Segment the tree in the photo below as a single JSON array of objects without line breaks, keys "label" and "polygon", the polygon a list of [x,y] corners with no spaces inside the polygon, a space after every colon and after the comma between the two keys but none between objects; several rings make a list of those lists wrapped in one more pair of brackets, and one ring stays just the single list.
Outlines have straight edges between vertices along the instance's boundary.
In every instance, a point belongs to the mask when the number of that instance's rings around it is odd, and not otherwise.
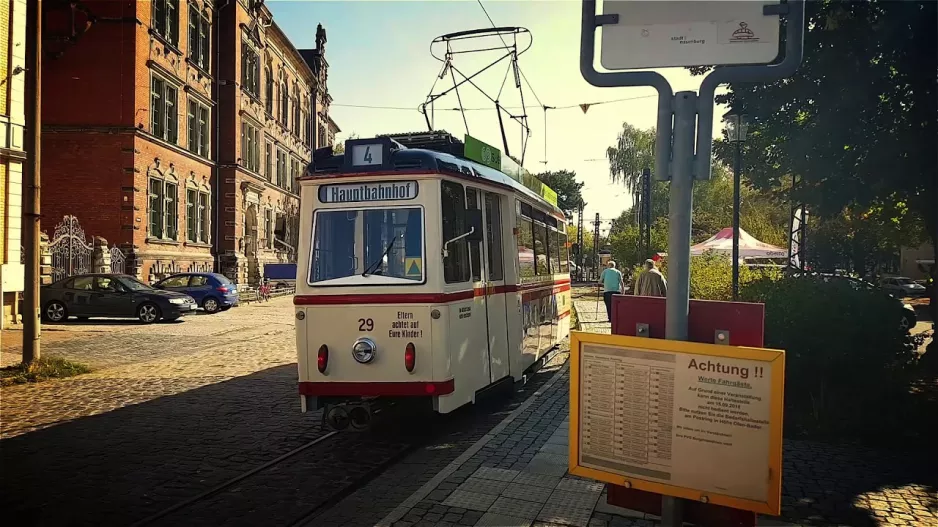
[{"label": "tree", "polygon": [[654,161],[655,129],[641,129],[624,122],[623,127],[617,138],[616,145],[608,148],[606,153],[610,166],[610,178],[615,183],[622,182],[631,193],[640,188],[642,171],[646,168],[654,169]]},{"label": "tree", "polygon": [[[335,143],[333,146],[333,154],[344,154],[345,150],[345,141]],[[357,139],[359,137],[355,133],[351,133],[348,137],[347,140]]]},{"label": "tree", "polygon": [[[896,1],[806,2],[805,60],[793,77],[770,83],[731,83],[727,94],[717,100],[750,117],[752,134],[744,146],[744,171],[758,188],[773,191],[784,190],[794,173],[803,177],[803,184],[792,190],[792,199],[805,202],[814,218],[839,218],[846,213],[854,221],[865,218],[877,225],[894,225],[892,231],[923,232],[929,236],[938,258],[938,168],[934,148],[938,107],[935,78],[938,59],[938,33],[936,29],[936,1]],[[729,144],[718,140],[714,149],[717,157],[728,163],[734,155]],[[931,306],[938,312],[938,288],[933,288]]]},{"label": "tree", "polygon": [[538,179],[557,193],[557,205],[565,213],[568,218],[572,217],[573,212],[586,204],[584,201],[581,193],[584,183],[576,181],[576,172],[565,170],[543,172],[536,175]]}]

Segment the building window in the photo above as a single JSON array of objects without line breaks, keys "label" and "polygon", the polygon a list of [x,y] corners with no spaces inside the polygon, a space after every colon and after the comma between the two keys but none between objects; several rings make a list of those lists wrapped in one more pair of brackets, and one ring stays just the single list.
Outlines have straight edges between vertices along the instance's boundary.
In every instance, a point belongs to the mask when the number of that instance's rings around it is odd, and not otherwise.
[{"label": "building window", "polygon": [[290,97],[289,88],[285,80],[283,80],[283,74],[281,73],[280,93],[281,97],[280,120],[285,127],[288,127],[289,115],[289,103]]},{"label": "building window", "polygon": [[241,133],[241,148],[242,166],[253,172],[258,172],[260,167],[259,164],[260,160],[259,147],[259,133],[258,128],[246,122],[242,122]]},{"label": "building window", "polygon": [[296,137],[300,137],[301,119],[301,108],[299,102],[299,91],[298,86],[294,83],[293,96],[293,116],[292,129],[293,133]]},{"label": "building window", "polygon": [[177,88],[158,76],[153,75],[151,81],[151,133],[156,137],[175,144],[178,138],[178,131],[177,122],[178,118],[176,105],[178,95]]},{"label": "building window", "polygon": [[271,141],[266,141],[265,150],[265,175],[268,181],[273,182],[273,178],[274,174],[273,169],[272,148],[273,149]]},{"label": "building window", "polygon": [[265,210],[265,244],[268,249],[272,249],[274,245],[274,214],[272,209],[269,208]]},{"label": "building window", "polygon": [[313,127],[312,112],[307,112],[306,119],[305,123],[307,131],[306,132],[306,144],[311,150],[314,149],[314,140]]},{"label": "building window", "polygon": [[265,110],[269,115],[273,115],[274,109],[274,86],[271,68],[269,65],[265,69]]},{"label": "building window", "polygon": [[154,31],[173,45],[178,45],[179,21],[179,7],[178,0],[153,0],[152,14],[153,20],[151,26]]},{"label": "building window", "polygon": [[189,151],[203,157],[210,158],[209,149],[210,142],[209,133],[209,108],[205,105],[191,98],[188,103],[188,147]]},{"label": "building window", "polygon": [[195,189],[187,189],[186,207],[187,221],[187,239],[189,242],[204,243],[208,243],[209,221],[209,215],[207,209],[210,197],[208,193]]},{"label": "building window", "polygon": [[176,241],[177,236],[178,204],[178,188],[176,184],[157,178],[150,178],[149,185],[149,234],[151,238]]},{"label": "building window", "polygon": [[278,147],[277,150],[277,155],[276,182],[277,186],[284,188],[284,183],[287,177],[286,170],[287,170],[286,161],[286,153]]},{"label": "building window", "polygon": [[210,67],[210,43],[211,25],[208,19],[204,14],[200,13],[197,6],[193,3],[189,3],[188,38],[188,55],[192,62],[204,71],[209,71]]},{"label": "building window", "polygon": [[258,53],[244,38],[242,41],[242,85],[245,91],[252,95],[256,98],[260,98],[260,62]]}]

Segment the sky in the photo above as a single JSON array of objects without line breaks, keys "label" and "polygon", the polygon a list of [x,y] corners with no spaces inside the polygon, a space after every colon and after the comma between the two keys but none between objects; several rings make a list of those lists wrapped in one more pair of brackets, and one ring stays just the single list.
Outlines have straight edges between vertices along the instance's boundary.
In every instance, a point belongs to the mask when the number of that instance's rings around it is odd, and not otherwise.
[{"label": "sky", "polygon": [[[316,25],[321,23],[327,32],[326,57],[329,64],[328,90],[334,100],[329,113],[341,129],[337,142],[353,134],[361,138],[379,134],[427,131],[427,124],[416,108],[425,101],[443,65],[430,54],[432,39],[451,32],[492,27],[478,0],[396,1],[372,1],[266,0],[276,22],[298,49],[315,47]],[[599,88],[589,85],[579,73],[579,50],[581,3],[576,0],[531,0],[523,1],[481,0],[496,26],[519,26],[530,30],[530,37],[518,36],[519,51],[532,44],[517,60],[524,78],[522,86],[531,134],[525,151],[524,166],[531,172],[572,169],[584,184],[585,216],[589,222],[596,212],[610,221],[631,206],[631,197],[622,184],[611,184],[605,150],[614,144],[624,122],[644,129],[655,126],[657,91],[649,87]],[[486,108],[465,112],[470,135],[504,150],[494,105],[468,83],[459,89],[463,108]],[[448,110],[461,107],[454,92],[436,101],[433,128],[446,130],[461,139],[467,130],[461,112]],[[455,55],[453,63],[465,75],[471,75],[504,54],[503,50]],[[493,98],[497,96],[509,64],[504,60],[473,80]],[[659,69],[676,91],[697,90],[703,77],[694,77],[684,69]],[[503,114],[510,153],[520,158],[523,129]],[[499,101],[520,115],[521,99],[510,74]],[[502,46],[497,37],[473,42],[476,47]],[[449,76],[437,82],[434,94],[453,85]],[[578,105],[628,99],[589,107],[585,114]],[[558,108],[547,112],[546,123],[542,104]],[[436,44],[434,50],[439,57],[446,48]],[[715,119],[714,138],[722,124]],[[394,107],[399,109],[364,108],[360,106]],[[719,108],[713,114],[723,115]]]}]

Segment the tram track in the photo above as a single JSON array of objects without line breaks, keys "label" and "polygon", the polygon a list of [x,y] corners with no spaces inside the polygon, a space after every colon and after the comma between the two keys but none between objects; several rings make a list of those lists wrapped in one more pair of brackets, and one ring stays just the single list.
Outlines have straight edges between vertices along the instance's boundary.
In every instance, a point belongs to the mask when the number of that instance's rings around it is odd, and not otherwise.
[{"label": "tram track", "polygon": [[506,409],[527,399],[546,379],[539,375],[520,388],[516,386],[511,397],[478,406],[466,407],[448,415],[441,415],[430,412],[413,412],[411,406],[391,407],[370,432],[328,432],[260,465],[251,468],[191,497],[178,502],[134,523],[133,527],[166,526],[179,527],[200,525],[249,526],[259,525],[288,526],[315,525],[316,518],[347,497],[367,485],[390,467],[419,449],[441,441],[448,443],[462,434],[486,433]]}]

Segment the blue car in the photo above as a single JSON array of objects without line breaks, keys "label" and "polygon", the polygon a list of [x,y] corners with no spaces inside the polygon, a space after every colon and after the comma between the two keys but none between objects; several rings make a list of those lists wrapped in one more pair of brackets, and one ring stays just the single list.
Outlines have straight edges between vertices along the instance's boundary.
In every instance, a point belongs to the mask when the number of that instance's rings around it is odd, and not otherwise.
[{"label": "blue car", "polygon": [[184,273],[171,276],[154,284],[154,288],[187,294],[195,299],[197,303],[205,312],[213,314],[219,311],[224,311],[238,304],[238,294],[236,286],[225,276],[217,273]]}]

